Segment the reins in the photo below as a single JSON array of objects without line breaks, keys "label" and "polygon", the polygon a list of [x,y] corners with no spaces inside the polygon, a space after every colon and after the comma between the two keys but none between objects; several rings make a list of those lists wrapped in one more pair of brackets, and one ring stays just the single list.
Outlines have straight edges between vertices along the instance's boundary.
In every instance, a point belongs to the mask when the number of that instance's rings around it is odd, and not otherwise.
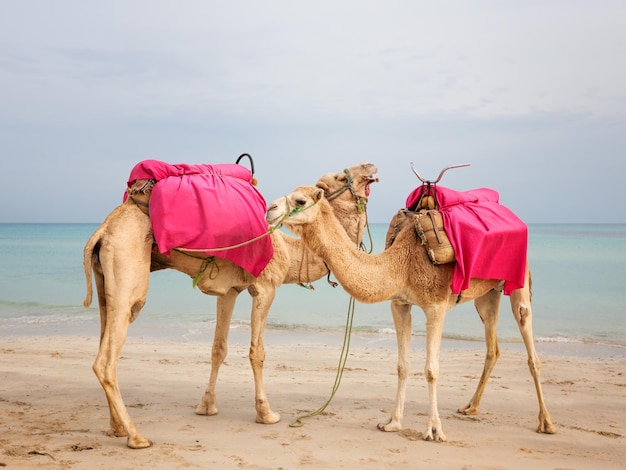
[{"label": "reins", "polygon": [[254,242],[263,238],[269,235],[275,231],[279,227],[274,225],[275,226],[270,226],[266,232],[253,238],[240,243],[228,246],[216,248],[201,248],[197,249],[185,248],[174,248],[174,250],[182,252],[198,252],[221,251],[225,251],[241,247]]},{"label": "reins", "polygon": [[[297,417],[293,422],[288,425],[291,427],[299,427],[303,426],[302,419],[316,416],[321,414],[330,404],[339,388],[349,353],[350,342],[356,302],[354,297],[350,296],[345,328],[342,348],[338,364],[334,383],[331,390],[330,396],[322,406],[316,410]],[[365,212],[367,232],[370,240],[370,248],[368,253],[373,252],[373,242],[366,211],[366,199],[358,197],[352,186],[352,180],[347,169],[345,171],[348,177],[348,181],[347,185],[331,193],[330,197],[326,196],[327,200],[337,197],[348,189],[350,190],[356,201],[359,212]],[[366,251],[362,241],[358,248],[364,251]],[[330,269],[328,273],[330,283]],[[336,283],[332,286],[335,287]]]},{"label": "reins", "polygon": [[347,316],[342,349],[339,360],[335,380],[329,397],[325,403],[321,407],[316,410],[297,417],[293,422],[288,425],[291,427],[299,427],[303,426],[302,419],[319,415],[324,411],[331,402],[339,388],[346,362],[348,357],[351,335],[355,306],[355,299],[350,297]]},{"label": "reins", "polygon": [[283,220],[305,210],[310,208],[317,203],[314,203],[304,208],[296,207],[280,219],[280,221],[276,224],[269,226],[267,231],[262,234],[240,243],[223,247],[213,248],[199,248],[195,249],[187,248],[175,248],[173,249],[185,254],[190,253],[200,253],[218,251],[226,251],[244,246],[252,243],[272,234],[276,230],[280,228]]}]

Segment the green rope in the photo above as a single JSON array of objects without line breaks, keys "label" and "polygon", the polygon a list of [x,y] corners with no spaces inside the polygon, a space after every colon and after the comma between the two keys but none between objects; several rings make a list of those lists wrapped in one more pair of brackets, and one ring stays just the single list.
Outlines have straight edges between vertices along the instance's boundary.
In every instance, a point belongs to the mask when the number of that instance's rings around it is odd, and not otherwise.
[{"label": "green rope", "polygon": [[316,205],[316,202],[314,202],[308,206],[302,207],[296,207],[290,211],[287,215],[283,217],[280,222],[286,218],[287,218],[291,217],[297,213],[302,212],[311,208]]},{"label": "green rope", "polygon": [[219,275],[220,270],[219,265],[216,263],[214,255],[203,260],[199,271],[197,275],[193,278],[192,283],[192,287],[195,288],[199,282],[207,268],[211,266],[209,273],[209,280],[215,280]]},{"label": "green rope", "polygon": [[355,301],[353,297],[350,297],[343,344],[342,351],[340,356],[338,368],[335,380],[330,397],[328,399],[320,408],[312,412],[300,416],[288,426],[293,427],[301,427],[303,424],[301,420],[308,417],[312,417],[321,414],[331,402],[339,387],[349,352],[350,338],[354,314]]},{"label": "green rope", "polygon": [[365,225],[369,240],[369,249],[365,248],[365,243],[362,241],[359,247],[360,250],[370,254],[373,252],[373,239],[369,223],[367,216],[367,212],[365,215],[366,219],[366,223]]},{"label": "green rope", "polygon": [[209,279],[214,280],[220,275],[220,269],[215,259],[215,256],[210,256],[206,258],[199,258],[190,254],[195,252],[222,251],[233,249],[249,244],[273,233],[273,232],[280,227],[274,226],[270,226],[265,233],[247,241],[234,245],[226,247],[218,248],[188,249],[190,248],[174,248],[174,250],[190,257],[203,260],[199,272],[192,280],[192,287],[196,288],[204,273],[209,266],[211,267],[209,274]]}]

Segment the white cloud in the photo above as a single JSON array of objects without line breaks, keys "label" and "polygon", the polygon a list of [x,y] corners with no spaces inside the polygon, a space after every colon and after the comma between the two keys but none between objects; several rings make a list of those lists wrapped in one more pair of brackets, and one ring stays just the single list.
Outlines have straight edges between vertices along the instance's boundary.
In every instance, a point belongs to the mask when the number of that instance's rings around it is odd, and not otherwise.
[{"label": "white cloud", "polygon": [[[461,177],[468,185],[494,184],[523,206],[525,188],[520,181],[561,181],[554,194],[562,198],[586,177],[605,177],[607,165],[612,168],[606,186],[618,193],[622,185],[619,176],[625,136],[612,130],[625,126],[626,68],[624,64],[626,3],[620,0],[506,1],[271,1],[116,1],[104,2],[25,0],[5,4],[0,19],[0,153],[16,159],[12,172],[43,158],[56,162],[55,168],[82,160],[102,162],[158,158],[172,162],[229,160],[245,150],[258,157],[266,191],[290,190],[282,172],[302,172],[310,177],[367,159],[380,165],[383,184],[376,190],[382,219],[391,206],[395,211],[414,181],[408,166],[412,160],[435,175],[442,166],[469,161],[475,166]],[[594,165],[570,179],[553,174],[571,156],[593,159]],[[117,189],[120,183],[108,172],[100,183]],[[606,210],[600,217],[626,220],[624,212]],[[13,179],[0,187],[6,195],[20,189]],[[72,167],[70,186],[84,169]],[[33,182],[35,187],[48,187],[48,182]],[[14,217],[0,212],[0,220]],[[60,182],[70,176],[59,172]]]},{"label": "white cloud", "polygon": [[626,69],[620,60],[626,41],[619,18],[625,17],[626,5],[619,2],[309,2],[144,2],[95,4],[79,2],[25,2],[38,8],[12,7],[14,15],[4,15],[2,39],[2,102],[20,106],[20,114],[35,118],[41,116],[38,103],[84,115],[102,109],[104,114],[159,112],[189,108],[189,112],[218,109],[239,112],[339,115],[426,115],[434,113],[454,113],[473,116],[522,115],[539,112],[614,114],[623,110]]}]

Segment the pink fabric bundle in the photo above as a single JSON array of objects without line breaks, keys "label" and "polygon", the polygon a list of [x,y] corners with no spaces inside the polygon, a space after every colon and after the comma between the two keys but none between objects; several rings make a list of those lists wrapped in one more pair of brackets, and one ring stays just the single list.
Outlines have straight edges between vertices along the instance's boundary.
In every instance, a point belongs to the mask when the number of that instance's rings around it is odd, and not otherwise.
[{"label": "pink fabric bundle", "polygon": [[[504,280],[504,293],[509,296],[512,291],[524,286],[527,258],[528,228],[513,212],[499,203],[499,194],[493,190],[484,188],[461,192],[438,186],[435,191],[430,186],[430,194],[436,198],[443,219],[446,232],[455,251],[456,261],[451,287],[453,293],[457,294],[468,288],[471,278]],[[416,205],[424,189],[429,190],[428,186],[420,186],[409,195],[405,207],[410,208]]]},{"label": "pink fabric bundle", "polygon": [[201,250],[206,254],[227,259],[240,266],[254,276],[258,276],[273,256],[273,248],[270,237],[266,236],[237,248],[214,251],[210,249],[229,247],[246,242],[267,232],[268,226],[265,220],[266,203],[263,197],[252,184],[252,173],[245,167],[238,164],[178,164],[174,165],[155,160],[146,160],[137,164],[131,172],[128,183],[129,188],[137,179],[156,179],[150,198],[150,217],[154,236],[160,253],[168,253],[173,248]]}]

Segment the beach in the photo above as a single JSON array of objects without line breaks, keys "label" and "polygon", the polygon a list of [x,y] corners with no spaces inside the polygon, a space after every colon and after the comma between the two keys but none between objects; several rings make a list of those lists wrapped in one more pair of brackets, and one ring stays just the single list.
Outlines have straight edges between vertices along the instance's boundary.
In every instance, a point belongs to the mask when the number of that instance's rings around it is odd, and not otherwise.
[{"label": "beach", "polygon": [[108,408],[104,393],[91,369],[98,347],[98,336],[17,336],[2,339],[0,353],[0,467],[17,469],[161,469],[184,468],[312,469],[339,468],[564,469],[624,468],[626,363],[625,355],[595,354],[592,344],[581,354],[554,346],[554,353],[538,348],[543,365],[542,380],[546,402],[557,430],[555,435],[537,434],[537,400],[522,345],[502,345],[502,355],[492,375],[477,415],[465,416],[455,412],[471,398],[482,370],[484,351],[482,343],[443,341],[438,391],[439,409],[447,442],[425,442],[421,437],[427,422],[428,394],[423,372],[424,338],[414,338],[403,430],[387,434],[377,429],[377,424],[388,419],[394,404],[397,378],[395,340],[359,337],[353,339],[339,388],[322,414],[302,419],[302,427],[290,427],[298,416],[317,410],[329,399],[337,372],[342,345],[341,337],[270,330],[266,335],[265,388],[273,410],[281,414],[281,421],[270,426],[255,423],[253,382],[245,331],[231,335],[229,354],[220,371],[217,389],[217,416],[200,416],[193,413],[207,384],[210,367],[210,343],[180,342],[130,335],[119,362],[118,377],[125,403],[140,432],[155,443],[149,449],[133,450],[126,447],[126,438],[108,436]]},{"label": "beach", "polygon": [[[255,424],[254,387],[248,356],[250,336],[250,296],[244,292],[237,301],[229,336],[229,354],[217,380],[217,416],[199,416],[194,413],[208,382],[215,317],[215,297],[202,295],[183,274],[170,270],[153,273],[146,306],[128,331],[128,339],[118,366],[119,383],[127,408],[141,434],[155,443],[142,451],[127,448],[125,438],[108,436],[109,414],[106,397],[91,368],[98,349],[99,315],[96,301],[88,310],[81,305],[85,292],[81,250],[96,224],[0,224],[0,405],[0,469],[172,469],[185,468],[254,469],[416,468],[469,469],[624,469],[626,381],[626,338],[623,321],[626,225],[604,226],[559,225],[531,226],[530,244],[533,269],[533,325],[537,350],[543,363],[542,380],[545,399],[558,433],[550,435],[536,433],[538,404],[523,345],[506,298],[502,302],[498,332],[502,353],[476,415],[464,416],[455,411],[468,403],[479,381],[485,352],[483,327],[470,302],[446,314],[437,401],[447,442],[425,442],[421,437],[428,419],[428,391],[423,372],[425,355],[424,315],[414,307],[411,367],[402,431],[390,433],[378,431],[377,424],[387,421],[394,407],[397,383],[395,335],[388,303],[357,305],[346,368],[334,397],[321,414],[302,420],[302,427],[289,426],[300,416],[318,410],[330,399],[342,350],[348,297],[342,290],[329,287],[324,279],[317,282],[315,290],[286,285],[279,288],[267,322],[264,385],[272,409],[283,417],[276,425]],[[382,247],[386,224],[374,225],[375,246]],[[604,241],[591,252],[585,248],[590,238]]]}]

